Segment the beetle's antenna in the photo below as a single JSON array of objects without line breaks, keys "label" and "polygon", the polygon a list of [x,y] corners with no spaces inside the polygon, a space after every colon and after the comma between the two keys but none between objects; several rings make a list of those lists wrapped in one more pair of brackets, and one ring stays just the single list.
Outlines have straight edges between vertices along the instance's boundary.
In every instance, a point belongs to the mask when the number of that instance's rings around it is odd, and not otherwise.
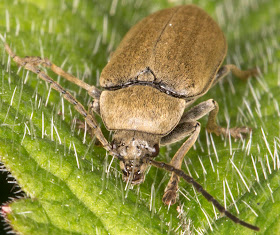
[{"label": "beetle's antenna", "polygon": [[174,172],[177,175],[182,178],[188,183],[194,186],[197,191],[198,192],[199,192],[210,202],[222,213],[224,214],[230,219],[234,222],[248,228],[257,231],[261,230],[258,227],[250,224],[238,218],[225,209],[215,198],[211,195],[197,182],[190,176],[188,175],[183,171],[172,166],[172,165],[164,163],[165,162],[160,162],[149,159],[148,162],[155,167],[164,169],[170,172]]},{"label": "beetle's antenna", "polygon": [[[82,115],[89,126],[93,129],[94,133],[97,138],[101,143],[102,144],[104,149],[105,149],[113,156],[121,160],[121,156],[113,150],[111,146],[106,139],[96,121],[94,116],[88,113],[81,103],[79,103],[75,97],[74,97],[59,84],[56,82],[44,72],[39,69],[38,66],[32,64],[16,55],[6,43],[4,43],[5,49],[11,58],[20,66],[36,74],[43,80],[50,84],[51,88],[52,88],[62,94],[62,95],[69,103],[73,104],[75,109]],[[5,39],[1,34],[0,39],[5,42]]]},{"label": "beetle's antenna", "polygon": [[105,138],[99,126],[98,126],[94,116],[90,115],[85,109],[82,104],[77,101],[75,97],[74,97],[59,84],[56,82],[50,77],[45,73],[38,68],[39,67],[35,65],[26,61],[15,54],[11,49],[5,42],[5,38],[1,33],[0,35],[0,40],[2,40],[4,44],[5,49],[11,58],[20,66],[36,74],[43,80],[50,84],[51,88],[52,88],[56,90],[69,102],[74,105],[74,107],[84,118],[87,123],[94,131],[94,133],[98,140],[100,141],[103,146],[103,148],[107,150],[110,154],[111,155],[119,160],[122,160],[122,156],[112,149],[111,145],[108,142]]}]

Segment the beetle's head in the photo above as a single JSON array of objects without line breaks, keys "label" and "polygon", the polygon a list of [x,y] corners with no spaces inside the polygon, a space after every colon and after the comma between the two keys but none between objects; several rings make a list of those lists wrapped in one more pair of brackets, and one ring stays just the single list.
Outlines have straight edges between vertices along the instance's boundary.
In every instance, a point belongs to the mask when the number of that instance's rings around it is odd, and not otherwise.
[{"label": "beetle's head", "polygon": [[116,131],[113,137],[112,148],[119,154],[120,162],[120,167],[123,173],[123,179],[125,182],[129,182],[134,185],[139,184],[143,182],[145,178],[145,172],[147,168],[148,164],[148,159],[152,158],[157,156],[159,152],[159,136],[135,131]]}]

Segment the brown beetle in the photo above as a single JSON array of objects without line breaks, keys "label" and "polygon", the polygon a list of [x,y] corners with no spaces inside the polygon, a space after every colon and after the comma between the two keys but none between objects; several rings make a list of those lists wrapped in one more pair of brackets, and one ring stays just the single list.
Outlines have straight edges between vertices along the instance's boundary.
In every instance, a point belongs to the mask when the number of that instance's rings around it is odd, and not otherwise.
[{"label": "brown beetle", "polygon": [[[145,18],[133,27],[126,35],[101,74],[100,81],[102,92],[95,87],[87,84],[65,72],[47,59],[42,59],[38,57],[29,57],[21,58],[14,54],[8,45],[5,45],[6,50],[15,62],[38,75],[42,79],[50,83],[51,87],[63,94],[64,98],[74,105],[76,110],[83,115],[87,123],[103,146],[112,155],[120,160],[120,167],[123,173],[123,179],[132,184],[138,184],[144,182],[145,170],[149,164],[167,170],[173,174],[165,190],[163,202],[169,205],[175,203],[179,179],[181,177],[193,186],[222,213],[235,222],[258,232],[259,228],[243,221],[231,214],[208,193],[196,181],[181,170],[181,165],[184,157],[195,142],[200,132],[200,124],[197,120],[209,113],[207,128],[208,132],[213,132],[218,135],[230,135],[234,138],[238,138],[249,133],[250,129],[245,127],[228,129],[216,125],[216,117],[218,110],[218,104],[212,99],[203,102],[184,112],[195,100],[202,96],[221,79],[231,71],[239,78],[244,79],[257,74],[256,69],[241,71],[234,65],[221,66],[227,51],[227,46],[225,38],[220,28],[209,15],[199,8],[193,5],[188,5],[163,10],[155,13]],[[52,79],[38,68],[39,65],[50,67],[54,72],[88,91],[89,95],[94,99],[90,107],[92,111],[101,116],[104,123],[108,130],[114,131],[112,143],[108,143],[97,124],[94,115],[87,112],[83,106],[68,92]],[[169,164],[155,161],[154,158],[159,154],[159,145],[167,145],[181,140],[188,136]]]}]

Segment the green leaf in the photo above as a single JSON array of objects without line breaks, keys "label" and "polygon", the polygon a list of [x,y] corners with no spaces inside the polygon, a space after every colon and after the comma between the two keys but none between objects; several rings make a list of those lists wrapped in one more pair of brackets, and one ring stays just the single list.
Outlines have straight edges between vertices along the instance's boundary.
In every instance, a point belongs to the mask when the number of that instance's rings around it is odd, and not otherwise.
[{"label": "green leaf", "polygon": [[[102,148],[95,146],[90,136],[84,137],[83,131],[79,131],[76,124],[73,120],[82,118],[67,101],[63,100],[57,92],[49,89],[49,85],[24,70],[18,72],[18,68],[14,62],[10,62],[1,44],[0,119],[0,159],[16,179],[18,183],[27,194],[27,198],[18,199],[8,205],[12,209],[6,216],[13,229],[22,234],[170,234],[183,232],[223,234],[255,234],[252,231],[234,223],[225,217],[220,216],[216,209],[189,185],[181,180],[178,204],[167,209],[161,201],[164,189],[168,181],[169,174],[160,169],[150,168],[144,184],[130,189],[123,183],[117,161],[107,154]],[[213,98],[220,104],[219,123],[224,126],[248,126],[253,128],[253,134],[244,140],[236,141],[207,134],[203,127],[198,141],[186,156],[183,170],[194,177],[203,187],[230,211],[241,219],[260,227],[260,233],[279,234],[280,230],[279,207],[280,207],[279,172],[280,125],[279,90],[280,83],[279,22],[280,7],[277,0],[233,1],[212,1],[202,0],[193,2],[206,10],[221,26],[228,40],[228,55],[225,63],[234,63],[244,69],[258,66],[261,72],[260,76],[244,82],[230,76],[197,101]],[[145,16],[157,10],[189,2],[160,0],[154,1],[109,1],[3,0],[0,6],[0,31],[19,56],[32,55],[47,57],[56,64],[94,86],[98,83],[98,77],[107,60],[129,28]],[[74,95],[86,107],[90,99],[86,92],[48,71],[50,75]],[[168,162],[183,142],[162,149],[158,160]],[[201,122],[204,127],[208,118],[202,118]],[[109,134],[102,125],[105,135],[109,138]]]}]

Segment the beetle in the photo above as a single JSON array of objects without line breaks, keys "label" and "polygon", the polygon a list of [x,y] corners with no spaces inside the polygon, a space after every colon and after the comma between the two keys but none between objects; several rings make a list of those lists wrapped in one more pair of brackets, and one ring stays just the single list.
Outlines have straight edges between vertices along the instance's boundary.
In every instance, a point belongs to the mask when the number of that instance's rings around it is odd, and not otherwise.
[{"label": "beetle", "polygon": [[[231,136],[236,139],[246,136],[251,130],[245,127],[236,127],[228,130],[218,125],[216,119],[219,108],[218,103],[212,99],[202,102],[186,111],[195,100],[202,96],[220,80],[231,72],[239,78],[244,79],[257,74],[257,69],[242,71],[232,64],[222,66],[227,50],[227,44],[223,33],[217,24],[205,11],[194,5],[185,5],[159,11],[143,19],[129,30],[103,70],[100,76],[100,83],[102,91],[94,86],[90,85],[67,73],[46,58],[34,57],[19,58],[6,43],[5,48],[8,53],[18,65],[37,74],[42,79],[50,83],[51,87],[61,93],[65,99],[69,101],[82,116],[104,148],[113,156],[119,159],[124,181],[134,184],[139,184],[144,181],[146,168],[150,165],[167,170],[172,173],[163,197],[163,202],[168,205],[175,204],[179,179],[182,178],[193,186],[222,213],[235,222],[253,230],[259,231],[258,227],[244,222],[229,212],[191,177],[184,173],[181,169],[182,162],[186,154],[196,141],[201,128],[198,120],[209,113],[208,122],[206,128],[208,132],[212,132],[218,135]],[[47,67],[71,82],[85,89],[93,99],[87,112],[83,106],[67,91],[45,73],[39,69],[39,65]],[[176,153],[169,164],[153,160],[158,154],[161,145],[168,145],[179,141],[188,137]],[[94,114],[100,115],[107,129],[114,132],[111,143],[107,141],[96,121]]]}]

